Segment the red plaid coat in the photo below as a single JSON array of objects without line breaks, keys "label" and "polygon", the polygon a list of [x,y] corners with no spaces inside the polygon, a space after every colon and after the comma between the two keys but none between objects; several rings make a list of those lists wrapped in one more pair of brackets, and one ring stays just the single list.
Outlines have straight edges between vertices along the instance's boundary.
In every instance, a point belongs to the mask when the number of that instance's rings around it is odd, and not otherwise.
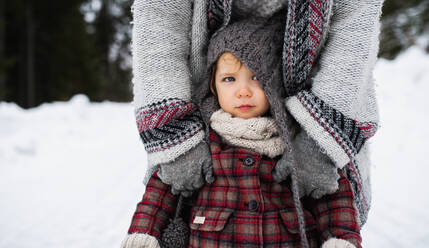
[{"label": "red plaid coat", "polygon": [[[188,247],[194,248],[229,247],[244,247],[248,248],[265,247],[275,248],[286,247],[301,247],[298,222],[289,181],[276,184],[271,174],[276,162],[269,158],[243,148],[226,145],[215,132],[211,130],[210,139],[215,179],[214,183],[205,185],[198,193],[197,200],[192,208],[189,220],[191,233]],[[347,240],[359,248],[361,241],[357,212],[353,204],[353,195],[350,183],[340,169],[339,190],[318,200],[307,198],[302,198],[306,223],[307,236],[311,247],[318,247],[330,237],[334,237]],[[155,172],[148,184],[142,201],[138,204],[128,233],[147,233],[158,238],[174,213],[178,197],[171,194],[170,187],[162,182]]]}]

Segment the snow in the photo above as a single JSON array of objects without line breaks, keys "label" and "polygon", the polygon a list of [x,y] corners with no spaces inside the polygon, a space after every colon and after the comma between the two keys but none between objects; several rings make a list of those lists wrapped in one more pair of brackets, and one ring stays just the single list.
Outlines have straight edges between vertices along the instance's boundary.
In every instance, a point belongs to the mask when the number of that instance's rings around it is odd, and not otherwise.
[{"label": "snow", "polygon": [[373,202],[367,225],[363,227],[362,233],[365,247],[429,247],[429,215],[427,211],[429,207],[429,188],[424,183],[429,172],[429,165],[425,156],[429,146],[429,130],[426,126],[429,119],[429,105],[428,101],[429,93],[429,55],[423,53],[419,47],[412,47],[402,54],[394,61],[378,60],[374,74],[377,84],[376,88],[380,107],[381,127],[374,138],[372,145],[372,161],[374,165],[372,178],[373,190]]},{"label": "snow", "polygon": [[137,202],[144,192],[141,176],[144,172],[144,163],[146,155],[139,139],[132,107],[128,104],[111,103],[107,102],[99,104],[89,102],[86,96],[78,95],[69,101],[43,105],[37,108],[25,111],[10,103],[0,103],[0,224],[0,247],[119,247],[120,241],[125,235]]},{"label": "snow", "polygon": [[[142,181],[145,168],[146,154],[139,138],[131,104],[106,102],[100,103],[90,103],[85,95],[77,95],[69,101],[44,104],[31,110],[24,110],[12,103],[0,102],[0,247],[27,248],[71,247],[75,248],[94,247],[118,247],[125,236],[134,210],[144,191]],[[362,229],[363,247],[429,247],[429,188],[423,184],[429,171],[429,165],[425,158],[429,141],[429,130],[425,126],[429,117],[427,98],[429,91],[429,56],[416,47],[412,47],[393,61],[379,60],[375,69],[376,87],[380,107],[381,127],[371,142],[373,168],[372,172],[373,192],[373,202],[368,222]]]}]

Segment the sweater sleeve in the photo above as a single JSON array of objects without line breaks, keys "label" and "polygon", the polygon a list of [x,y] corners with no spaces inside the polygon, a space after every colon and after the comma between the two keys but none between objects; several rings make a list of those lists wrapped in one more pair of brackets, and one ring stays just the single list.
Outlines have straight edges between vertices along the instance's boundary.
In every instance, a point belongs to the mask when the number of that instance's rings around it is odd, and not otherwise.
[{"label": "sweater sleeve", "polygon": [[175,212],[178,196],[174,196],[171,192],[170,186],[163,183],[158,176],[156,171],[150,179],[147,185],[142,201],[138,203],[137,208],[134,214],[128,233],[130,235],[134,233],[144,233],[154,237],[160,239],[162,230],[167,226],[169,219],[173,217]]},{"label": "sweater sleeve", "polygon": [[315,139],[333,161],[338,168],[342,168],[356,157],[367,140],[374,135],[379,125],[378,108],[374,89],[373,70],[377,58],[379,39],[378,39],[380,27],[379,22],[383,0],[369,0],[365,1],[353,0],[336,0],[325,46],[321,52],[320,58],[316,65],[318,71],[312,79],[311,89],[302,91],[286,100],[286,107],[313,139]]},{"label": "sweater sleeve", "polygon": [[322,243],[324,243],[331,239],[338,239],[345,240],[357,247],[361,247],[361,242],[360,229],[358,217],[358,213],[353,201],[353,194],[349,180],[344,175],[342,170],[338,169],[338,173],[341,177],[338,181],[339,185],[339,189],[335,193],[327,195],[319,199],[309,198],[309,204],[315,217],[318,231],[320,235]]},{"label": "sweater sleeve", "polygon": [[133,63],[133,86],[135,114],[138,130],[148,155],[148,170],[161,163],[168,163],[192,148],[202,140],[204,136],[201,117],[195,106],[191,101],[191,74],[189,66],[189,61],[191,54],[191,44],[193,1],[185,0],[135,0],[132,7],[133,15],[132,43]]}]

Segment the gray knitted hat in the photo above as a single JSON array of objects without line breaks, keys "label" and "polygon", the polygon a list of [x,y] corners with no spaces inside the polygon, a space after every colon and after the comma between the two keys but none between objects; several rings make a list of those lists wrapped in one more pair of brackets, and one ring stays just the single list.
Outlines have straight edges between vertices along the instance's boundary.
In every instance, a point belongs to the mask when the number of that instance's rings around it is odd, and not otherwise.
[{"label": "gray knitted hat", "polygon": [[281,61],[283,38],[284,34],[283,27],[284,25],[280,18],[277,22],[273,19],[268,20],[257,18],[253,18],[231,24],[215,34],[210,41],[208,49],[207,60],[207,64],[209,69],[218,59],[224,52],[231,52],[256,74],[260,78],[272,74],[275,68]]},{"label": "gray knitted hat", "polygon": [[251,70],[255,73],[263,88],[270,104],[270,112],[273,118],[275,119],[283,134],[285,145],[289,149],[289,135],[294,129],[287,130],[292,127],[293,119],[289,118],[283,103],[286,96],[282,81],[282,50],[285,22],[284,13],[280,12],[269,19],[257,18],[247,19],[233,23],[220,30],[211,38],[208,49],[207,60],[207,73],[206,82],[202,83],[193,93],[193,98],[200,110],[208,130],[209,120],[213,112],[220,108],[216,98],[210,91],[210,77],[212,73],[212,67],[224,52],[231,52],[243,63]]}]

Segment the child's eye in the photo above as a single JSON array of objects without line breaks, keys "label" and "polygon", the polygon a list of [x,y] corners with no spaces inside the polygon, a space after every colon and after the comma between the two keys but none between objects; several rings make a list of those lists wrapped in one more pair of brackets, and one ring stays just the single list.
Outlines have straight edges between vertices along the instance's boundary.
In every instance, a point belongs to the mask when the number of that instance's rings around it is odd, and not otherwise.
[{"label": "child's eye", "polygon": [[258,81],[256,80],[258,80],[257,76],[252,76],[252,80]]},{"label": "child's eye", "polygon": [[235,80],[235,78],[233,77],[227,77],[223,78],[223,81],[228,82],[236,81]]}]

